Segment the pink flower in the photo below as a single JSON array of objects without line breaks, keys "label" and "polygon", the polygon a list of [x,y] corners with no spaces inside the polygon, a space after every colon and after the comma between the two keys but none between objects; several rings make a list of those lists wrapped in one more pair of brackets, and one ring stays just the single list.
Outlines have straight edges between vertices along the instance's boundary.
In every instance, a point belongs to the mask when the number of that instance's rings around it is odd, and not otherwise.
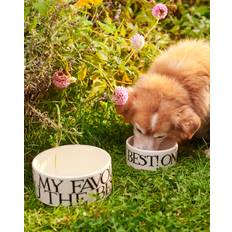
[{"label": "pink flower", "polygon": [[138,33],[134,35],[131,39],[131,45],[134,49],[139,50],[144,47],[145,41],[144,36]]},{"label": "pink flower", "polygon": [[160,3],[156,5],[152,8],[152,14],[154,17],[158,17],[159,19],[163,19],[167,16],[168,12],[168,9],[166,5],[161,3]]},{"label": "pink flower", "polygon": [[128,98],[128,89],[122,86],[118,86],[117,88],[116,86],[112,99],[112,101],[115,102],[116,105],[123,105],[127,102]]},{"label": "pink flower", "polygon": [[63,89],[67,88],[70,84],[76,81],[76,79],[75,78],[70,76],[70,74],[65,71],[58,71],[54,73],[52,77],[52,81],[53,85],[59,89]]}]

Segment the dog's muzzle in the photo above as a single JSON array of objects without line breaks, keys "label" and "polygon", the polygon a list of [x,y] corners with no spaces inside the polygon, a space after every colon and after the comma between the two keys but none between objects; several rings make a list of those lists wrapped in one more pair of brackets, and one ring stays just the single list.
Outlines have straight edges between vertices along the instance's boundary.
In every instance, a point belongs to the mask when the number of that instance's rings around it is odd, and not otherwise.
[{"label": "dog's muzzle", "polygon": [[152,136],[144,135],[140,133],[135,129],[134,130],[134,142],[133,146],[140,149],[149,150],[158,150],[163,140],[157,139],[156,139]]}]

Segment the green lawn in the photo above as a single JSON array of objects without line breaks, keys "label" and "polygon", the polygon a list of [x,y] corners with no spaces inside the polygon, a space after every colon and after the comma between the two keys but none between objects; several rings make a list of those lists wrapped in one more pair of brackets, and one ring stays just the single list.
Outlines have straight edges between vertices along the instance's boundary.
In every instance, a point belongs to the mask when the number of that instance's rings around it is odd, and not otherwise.
[{"label": "green lawn", "polygon": [[[114,143],[114,137],[118,135],[117,133],[109,133],[107,139],[103,139],[102,144],[88,142],[88,144],[96,144],[105,149],[111,154],[113,167],[113,193],[104,201],[68,208],[59,207],[53,208],[40,203],[35,197],[31,176],[30,162],[33,155],[26,157],[25,186],[25,231],[209,231],[209,160],[205,158],[202,152],[203,145],[192,144],[190,143],[182,147],[179,153],[178,164],[165,170],[159,170],[155,172],[143,171],[135,170],[127,166],[125,160],[125,147],[124,143],[129,131],[122,136],[121,140]],[[91,131],[91,139],[98,141],[98,135]],[[31,144],[31,149],[35,149],[31,153],[36,154],[38,149]]]},{"label": "green lawn", "polygon": [[[192,141],[182,145],[179,150],[177,164],[167,169],[161,169],[155,172],[134,170],[126,165],[125,154],[125,139],[132,134],[131,126],[124,124],[123,120],[116,114],[114,106],[109,99],[112,89],[116,84],[131,85],[163,48],[176,41],[183,38],[209,38],[209,1],[180,1],[181,5],[175,3],[179,1],[162,1],[171,9],[167,18],[159,23],[155,30],[150,33],[142,50],[127,62],[129,51],[129,39],[134,32],[146,33],[155,24],[150,12],[154,4],[147,1],[114,1],[114,6],[110,5],[110,1],[104,1],[98,5],[85,8],[56,7],[57,1],[25,0],[25,7],[25,156],[25,231],[29,232],[40,231],[166,231],[189,231],[209,231],[210,197],[209,173],[210,165],[202,151],[208,147],[203,140]],[[55,208],[44,205],[36,199],[32,180],[31,161],[40,152],[53,146],[74,143],[78,143],[98,146],[108,151],[112,158],[113,172],[113,193],[103,201],[66,208],[62,207]],[[77,82],[71,85],[66,90],[60,91],[51,86],[51,76],[57,69],[65,69],[77,78]],[[122,17],[115,21],[114,17],[120,7]]]}]

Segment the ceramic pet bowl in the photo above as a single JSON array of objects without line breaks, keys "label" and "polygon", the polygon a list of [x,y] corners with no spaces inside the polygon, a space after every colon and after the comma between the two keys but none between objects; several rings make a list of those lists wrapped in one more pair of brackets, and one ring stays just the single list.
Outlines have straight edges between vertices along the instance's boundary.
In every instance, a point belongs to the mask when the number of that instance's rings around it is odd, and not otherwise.
[{"label": "ceramic pet bowl", "polygon": [[178,145],[177,143],[173,144],[169,144],[171,145],[166,149],[160,150],[145,150],[139,149],[133,146],[133,135],[126,140],[126,160],[128,165],[136,169],[149,170],[155,170],[158,168],[171,166],[175,164],[177,160],[177,155]]},{"label": "ceramic pet bowl", "polygon": [[42,152],[35,157],[32,163],[33,175],[33,179],[37,196],[40,201],[48,205],[55,206],[62,205],[67,206],[74,205],[81,201],[88,202],[94,201],[98,199],[104,198],[109,195],[112,189],[112,181],[111,158],[107,152],[97,147],[86,145],[65,145],[63,146],[55,147]]}]

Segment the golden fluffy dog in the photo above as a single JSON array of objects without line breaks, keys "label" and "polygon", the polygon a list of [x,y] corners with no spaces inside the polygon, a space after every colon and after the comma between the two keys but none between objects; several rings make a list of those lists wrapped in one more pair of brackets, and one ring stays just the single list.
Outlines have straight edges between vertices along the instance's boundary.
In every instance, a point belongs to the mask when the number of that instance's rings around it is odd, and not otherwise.
[{"label": "golden fluffy dog", "polygon": [[162,52],[155,60],[148,71],[138,79],[134,86],[128,88],[128,101],[123,105],[117,106],[117,112],[124,116],[125,120],[134,125],[134,146],[144,149],[159,149],[165,140],[180,142],[187,139],[191,139],[195,133],[198,136],[207,136],[209,132],[210,76],[210,50],[208,42],[200,40],[185,40],[170,46],[167,50]]}]

